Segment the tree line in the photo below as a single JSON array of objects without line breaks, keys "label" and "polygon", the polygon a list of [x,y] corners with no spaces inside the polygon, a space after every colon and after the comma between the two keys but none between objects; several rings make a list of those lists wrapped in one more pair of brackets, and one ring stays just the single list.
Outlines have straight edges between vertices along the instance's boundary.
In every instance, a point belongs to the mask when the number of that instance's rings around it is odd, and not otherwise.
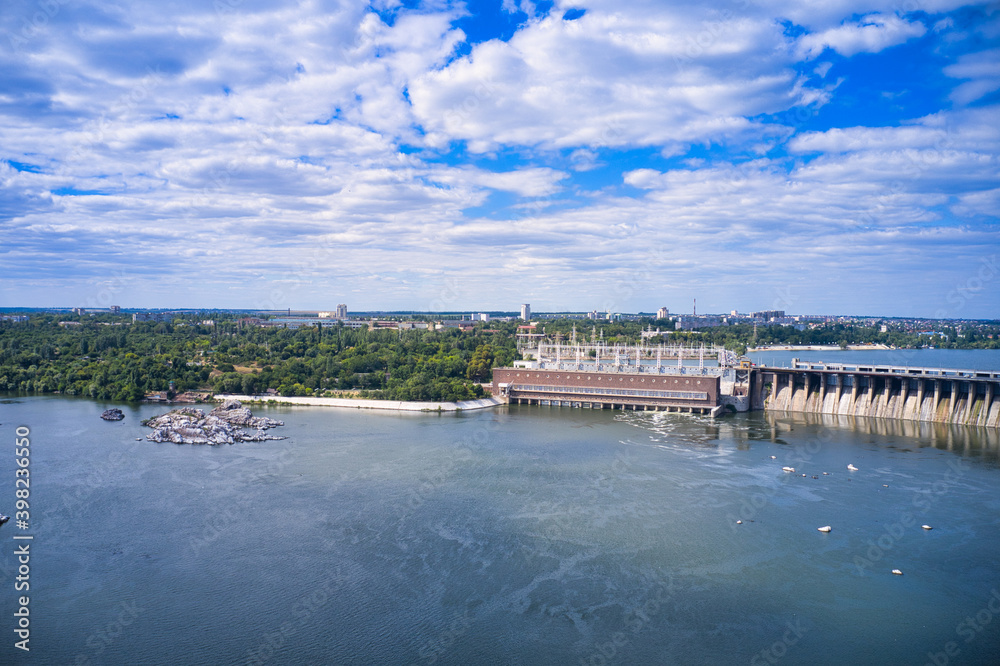
[{"label": "tree line", "polygon": [[[212,325],[204,324],[200,315],[180,316],[171,323],[131,322],[121,315],[74,316],[32,315],[27,322],[0,321],[0,392],[58,393],[119,401],[138,401],[149,392],[181,391],[203,391],[251,394],[274,392],[284,396],[345,394],[397,400],[446,401],[470,399],[483,396],[481,384],[491,381],[493,367],[509,366],[517,359],[516,336],[518,322],[487,322],[468,332],[452,329],[375,330],[312,326],[293,329],[242,325],[237,316],[217,317]],[[748,346],[821,344],[828,345],[879,343],[903,348],[931,345],[941,348],[1000,348],[1000,325],[994,322],[960,330],[957,325],[944,325],[932,336],[844,322],[800,331],[793,326],[741,324],[690,331],[674,331],[671,320],[603,322],[562,319],[544,321],[537,331],[567,341],[603,340],[608,343],[638,343],[644,329],[659,327],[670,334],[653,342],[721,345],[743,354]]]},{"label": "tree line", "polygon": [[58,393],[121,401],[137,401],[148,393],[175,390],[262,394],[271,389],[284,396],[330,394],[347,391],[363,396],[399,400],[464,400],[484,395],[479,383],[492,381],[492,367],[511,364],[517,354],[510,332],[466,334],[456,329],[395,331],[312,326],[296,329],[243,326],[235,319],[206,326],[193,318],[189,321],[128,323],[84,317],[75,318],[76,324],[60,325],[66,318],[33,315],[27,323],[0,323],[0,390],[30,393]]}]

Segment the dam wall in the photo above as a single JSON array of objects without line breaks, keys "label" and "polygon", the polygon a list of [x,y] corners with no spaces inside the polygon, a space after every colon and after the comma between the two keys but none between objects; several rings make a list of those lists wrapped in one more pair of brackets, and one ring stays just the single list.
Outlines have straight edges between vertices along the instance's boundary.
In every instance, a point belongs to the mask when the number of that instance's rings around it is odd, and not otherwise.
[{"label": "dam wall", "polygon": [[894,368],[887,366],[839,366],[793,361],[793,368],[755,368],[752,396],[755,408],[767,410],[876,418],[1000,428],[1000,373],[922,368]]}]

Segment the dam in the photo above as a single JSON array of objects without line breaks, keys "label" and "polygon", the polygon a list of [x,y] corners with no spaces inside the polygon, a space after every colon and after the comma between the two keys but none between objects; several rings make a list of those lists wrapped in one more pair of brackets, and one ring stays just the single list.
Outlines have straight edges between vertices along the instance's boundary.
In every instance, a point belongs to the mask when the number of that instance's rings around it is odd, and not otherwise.
[{"label": "dam", "polygon": [[988,371],[859,364],[840,364],[800,361],[794,358],[790,367],[754,367],[752,371],[751,403],[754,409],[944,423],[1000,428],[1000,372]]},{"label": "dam", "polygon": [[861,417],[1000,428],[1000,371],[989,371],[852,363],[803,362],[793,358],[790,367],[758,366],[728,350],[717,346],[568,344],[538,342],[534,348],[524,350],[528,359],[514,363],[514,367],[493,369],[492,395],[506,403],[601,409],[676,411],[718,416],[726,412],[760,410],[851,417]]}]

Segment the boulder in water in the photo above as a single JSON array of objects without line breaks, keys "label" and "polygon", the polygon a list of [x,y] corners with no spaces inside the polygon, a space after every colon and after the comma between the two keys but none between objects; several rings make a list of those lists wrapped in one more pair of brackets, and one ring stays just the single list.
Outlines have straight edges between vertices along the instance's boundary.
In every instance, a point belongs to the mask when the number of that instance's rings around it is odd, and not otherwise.
[{"label": "boulder in water", "polygon": [[121,409],[115,408],[105,410],[101,415],[101,418],[108,421],[118,421],[124,419],[124,414]]}]

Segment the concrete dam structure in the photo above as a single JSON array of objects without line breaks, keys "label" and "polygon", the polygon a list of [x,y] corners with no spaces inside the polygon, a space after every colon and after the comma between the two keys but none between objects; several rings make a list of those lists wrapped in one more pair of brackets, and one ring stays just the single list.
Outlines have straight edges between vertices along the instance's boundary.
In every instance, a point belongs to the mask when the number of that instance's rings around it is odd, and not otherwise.
[{"label": "concrete dam structure", "polygon": [[755,409],[943,423],[1000,428],[1000,372],[887,366],[814,363],[801,362],[795,359],[790,368],[760,367],[753,369],[752,404]]}]

